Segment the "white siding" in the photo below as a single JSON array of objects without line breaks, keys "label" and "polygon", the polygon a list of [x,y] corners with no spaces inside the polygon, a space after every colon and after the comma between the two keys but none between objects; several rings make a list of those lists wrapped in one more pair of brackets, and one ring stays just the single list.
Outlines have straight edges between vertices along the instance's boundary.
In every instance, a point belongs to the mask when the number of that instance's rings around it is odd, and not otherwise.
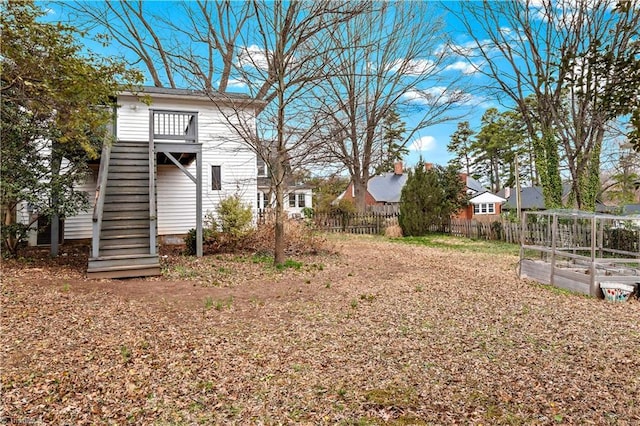
[{"label": "white siding", "polygon": [[[303,216],[302,212],[304,208],[312,208],[312,189],[299,189],[289,193],[285,196],[284,205],[285,210],[290,217],[296,217]],[[298,198],[300,194],[304,194],[305,203],[304,207],[300,207]],[[291,206],[288,198],[293,196],[296,197],[295,206]]]},{"label": "white siding", "polygon": [[[242,201],[256,209],[256,155],[225,122],[224,118],[215,106],[206,101],[194,100],[157,99],[149,107],[130,95],[118,98],[119,105],[117,117],[117,140],[128,141],[149,141],[149,108],[198,112],[198,140],[202,143],[203,161],[203,217],[208,212],[215,213],[220,200],[230,196],[237,195],[241,197]],[[196,185],[179,169],[172,165],[159,165],[156,186],[157,193],[158,235],[184,234],[196,226]],[[93,205],[95,201],[95,181],[92,180],[81,188],[89,193],[92,208],[87,212],[67,219],[65,225],[65,239],[91,238]],[[216,192],[211,189],[211,165],[221,165],[222,190]],[[195,161],[186,167],[196,177],[196,165]]]},{"label": "white siding", "polygon": [[[225,119],[217,107],[207,100],[192,100],[158,99],[148,106],[131,97],[119,99],[118,124],[117,128],[118,138],[122,140],[149,140],[149,109],[159,109],[198,112],[198,139],[202,146],[203,167],[203,216],[208,212],[215,213],[220,200],[235,195],[239,195],[244,203],[256,208],[256,155],[226,123]],[[183,172],[173,165],[158,166],[157,185],[158,235],[184,234],[196,226],[196,186]],[[211,169],[213,165],[221,166],[222,189],[214,192],[211,187]],[[194,177],[197,174],[195,161],[186,167]]]},{"label": "white siding", "polygon": [[77,189],[81,191],[85,191],[88,195],[90,206],[88,210],[75,216],[66,218],[64,226],[64,239],[87,239],[92,237],[92,222],[93,210],[95,202],[95,190],[96,186],[95,175],[98,171],[95,171],[84,184]]}]

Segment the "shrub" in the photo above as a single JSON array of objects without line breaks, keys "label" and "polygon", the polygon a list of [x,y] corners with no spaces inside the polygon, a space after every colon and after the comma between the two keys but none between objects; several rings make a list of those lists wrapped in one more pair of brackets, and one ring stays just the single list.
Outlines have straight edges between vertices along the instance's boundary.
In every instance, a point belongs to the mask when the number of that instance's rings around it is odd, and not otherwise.
[{"label": "shrub", "polygon": [[250,206],[243,203],[238,196],[232,196],[221,201],[221,202],[217,210],[221,229],[223,233],[228,234],[233,237],[240,237],[245,234],[250,228],[252,224],[253,214]]},{"label": "shrub", "polygon": [[[184,239],[185,245],[185,254],[190,255],[195,255],[197,247],[196,246],[196,228],[191,228],[188,232]],[[212,238],[216,233],[212,228],[203,227],[203,239],[205,243]]]},{"label": "shrub", "polygon": [[[328,246],[326,238],[317,233],[303,222],[289,219],[284,222],[285,228],[285,251],[288,255],[311,254],[316,254],[328,250]],[[273,253],[275,237],[275,225],[274,221],[269,220],[255,230],[249,233],[243,241],[243,248],[254,252],[263,253]]]},{"label": "shrub", "polygon": [[433,230],[443,231],[452,214],[459,210],[466,204],[466,196],[464,190],[464,183],[453,166],[445,168],[435,165],[432,169],[426,170],[421,159],[414,171],[410,171],[406,183],[401,192],[399,223],[404,236],[422,236]]},{"label": "shrub", "polygon": [[344,215],[356,213],[357,209],[355,205],[351,200],[345,199],[340,199],[338,203],[331,206],[331,210],[330,213],[337,214],[342,214]]}]

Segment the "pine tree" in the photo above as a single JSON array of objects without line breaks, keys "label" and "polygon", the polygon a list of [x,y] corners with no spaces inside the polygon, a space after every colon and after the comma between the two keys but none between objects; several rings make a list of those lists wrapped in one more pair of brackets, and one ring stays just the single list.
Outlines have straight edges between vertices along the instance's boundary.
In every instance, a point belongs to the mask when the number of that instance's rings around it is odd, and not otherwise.
[{"label": "pine tree", "polygon": [[429,169],[424,168],[424,164],[421,160],[414,170],[410,171],[405,185],[401,194],[399,224],[405,236],[419,236],[424,235],[433,230],[444,231],[452,215],[465,205],[466,197],[464,190],[464,184],[454,166],[445,167],[435,166]]}]

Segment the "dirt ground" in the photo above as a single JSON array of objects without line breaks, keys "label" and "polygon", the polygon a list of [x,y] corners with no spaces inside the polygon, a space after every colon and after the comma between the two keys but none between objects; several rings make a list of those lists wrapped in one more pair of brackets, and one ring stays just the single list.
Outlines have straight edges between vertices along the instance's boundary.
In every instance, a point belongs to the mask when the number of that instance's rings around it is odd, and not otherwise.
[{"label": "dirt ground", "polygon": [[198,259],[169,251],[163,255],[163,276],[143,279],[85,280],[86,254],[83,249],[70,249],[54,261],[42,253],[29,259],[2,262],[2,350],[1,355],[2,401],[0,424],[565,424],[637,424],[640,420],[640,301],[616,304],[560,291],[516,278],[517,256],[496,252],[484,252],[459,246],[437,248],[403,244],[372,237],[334,237],[323,255],[299,256],[283,270],[274,269],[263,256],[218,254]]}]

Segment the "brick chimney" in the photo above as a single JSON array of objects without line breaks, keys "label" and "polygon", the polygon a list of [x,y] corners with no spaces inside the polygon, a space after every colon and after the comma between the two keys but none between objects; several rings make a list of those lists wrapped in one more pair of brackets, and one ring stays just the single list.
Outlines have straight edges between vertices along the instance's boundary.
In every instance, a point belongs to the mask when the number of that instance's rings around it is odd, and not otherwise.
[{"label": "brick chimney", "polygon": [[425,169],[428,171],[433,169],[433,163],[427,163],[429,162],[425,163]]},{"label": "brick chimney", "polygon": [[511,188],[509,187],[505,187],[504,190],[505,197],[503,198],[508,199],[510,197],[511,193]]},{"label": "brick chimney", "polygon": [[394,174],[397,175],[402,175],[403,173],[403,165],[402,161],[399,161],[394,164]]}]

